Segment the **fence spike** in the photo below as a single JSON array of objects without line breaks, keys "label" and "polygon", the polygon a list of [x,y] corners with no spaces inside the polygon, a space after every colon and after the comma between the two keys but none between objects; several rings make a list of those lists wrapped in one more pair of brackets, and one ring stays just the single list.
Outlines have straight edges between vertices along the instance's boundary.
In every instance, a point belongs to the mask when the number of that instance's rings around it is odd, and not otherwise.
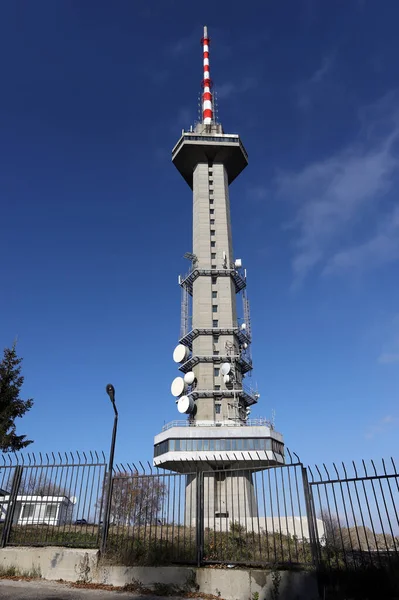
[{"label": "fence spike", "polygon": [[397,475],[396,465],[395,465],[393,457],[391,457],[391,460],[393,467],[395,475]]},{"label": "fence spike", "polygon": [[377,472],[373,459],[371,459],[371,463],[375,474],[377,477]]},{"label": "fence spike", "polygon": [[312,471],[310,466],[307,467],[311,475],[312,481],[313,483],[314,479],[313,473]]},{"label": "fence spike", "polygon": [[138,470],[135,464],[136,463],[132,463],[134,467],[136,474],[137,476],[138,474]]},{"label": "fence spike", "polygon": [[74,456],[71,450],[70,453],[73,466],[75,463]]},{"label": "fence spike", "polygon": [[320,471],[317,465],[315,465],[315,467],[319,475],[319,476],[321,482],[322,480],[323,479]]},{"label": "fence spike", "polygon": [[147,461],[147,463],[149,467],[151,474],[153,473],[152,467],[149,461]]},{"label": "fence spike", "polygon": [[28,456],[29,467],[30,465],[31,467],[31,455],[29,452],[27,456]]},{"label": "fence spike", "polygon": [[51,452],[53,461],[53,466],[55,466],[56,459],[55,458],[54,452]]},{"label": "fence spike", "polygon": [[43,453],[39,452],[40,462],[41,467],[43,464],[43,459],[42,454]]},{"label": "fence spike", "polygon": [[288,447],[286,447],[286,451],[288,452],[290,460],[290,464],[294,463],[293,462],[291,453]]},{"label": "fence spike", "polygon": [[298,463],[301,463],[302,462],[299,457],[294,451],[293,453],[294,455],[297,459]]},{"label": "fence spike", "polygon": [[21,454],[21,461],[23,466],[25,465],[25,461],[24,456],[25,455]]},{"label": "fence spike", "polygon": [[104,451],[102,451],[102,453],[103,461],[106,462],[106,459]]},{"label": "fence spike", "polygon": [[368,477],[368,475],[365,462],[363,458],[362,461],[362,462],[366,477],[367,475]]},{"label": "fence spike", "polygon": [[358,475],[356,465],[354,461],[352,461],[352,463],[354,470],[356,478],[358,478]]},{"label": "fence spike", "polygon": [[344,463],[342,460],[342,465],[344,473],[346,479],[348,478],[346,468]]},{"label": "fence spike", "polygon": [[139,463],[143,471],[143,475],[145,475],[145,470],[141,461],[139,461]]},{"label": "fence spike", "polygon": [[385,476],[386,475],[387,475],[386,467],[385,462],[383,457],[382,459],[382,463]]},{"label": "fence spike", "polygon": [[87,457],[85,452],[83,451],[82,450],[83,457],[84,455],[85,464],[87,464]]},{"label": "fence spike", "polygon": [[32,452],[33,464],[35,467],[36,465],[36,456],[34,452]]},{"label": "fence spike", "polygon": [[332,463],[335,471],[337,475],[337,479],[340,480],[340,475],[334,462]]},{"label": "fence spike", "polygon": [[324,470],[325,470],[329,480],[331,479],[328,471],[325,464],[323,463]]}]

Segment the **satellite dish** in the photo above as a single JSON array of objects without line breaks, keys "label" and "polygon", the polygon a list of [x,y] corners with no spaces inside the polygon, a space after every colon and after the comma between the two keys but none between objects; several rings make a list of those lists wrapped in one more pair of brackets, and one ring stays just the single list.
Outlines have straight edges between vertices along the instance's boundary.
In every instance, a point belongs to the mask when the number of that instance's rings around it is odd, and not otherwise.
[{"label": "satellite dish", "polygon": [[242,266],[242,259],[236,259],[234,264],[236,268],[241,268]]},{"label": "satellite dish", "polygon": [[171,385],[171,391],[172,395],[176,397],[181,396],[183,393],[185,389],[185,383],[183,378],[181,377],[176,377],[173,381]]},{"label": "satellite dish", "polygon": [[242,323],[241,326],[241,330],[245,330],[246,328],[246,323]]},{"label": "satellite dish", "polygon": [[75,496],[71,496],[69,500],[72,505],[75,505],[77,502],[77,497]]},{"label": "satellite dish", "polygon": [[230,375],[226,374],[223,376],[223,380],[225,384],[228,384],[230,381]]},{"label": "satellite dish", "polygon": [[227,375],[231,370],[231,364],[227,362],[225,363],[223,363],[221,367],[221,374],[223,375]]},{"label": "satellite dish", "polygon": [[194,402],[192,398],[188,396],[185,395],[180,397],[177,407],[180,414],[189,414],[193,412],[194,408]]},{"label": "satellite dish", "polygon": [[243,348],[246,349],[248,348],[248,344],[246,342],[243,344]]},{"label": "satellite dish", "polygon": [[187,385],[191,385],[193,384],[195,380],[195,376],[194,372],[190,371],[184,375],[184,381]]},{"label": "satellite dish", "polygon": [[180,344],[175,347],[173,354],[173,358],[174,362],[179,363],[180,363],[184,362],[187,358],[189,354],[189,348],[181,344]]}]

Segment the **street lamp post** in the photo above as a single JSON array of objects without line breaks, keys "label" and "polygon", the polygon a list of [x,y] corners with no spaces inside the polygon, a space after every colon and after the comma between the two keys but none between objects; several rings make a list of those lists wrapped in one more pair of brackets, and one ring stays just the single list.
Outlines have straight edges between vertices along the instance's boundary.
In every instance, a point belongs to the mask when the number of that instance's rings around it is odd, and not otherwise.
[{"label": "street lamp post", "polygon": [[104,514],[101,547],[101,552],[104,553],[106,545],[108,534],[110,520],[112,497],[113,473],[113,467],[115,446],[118,420],[118,413],[115,402],[115,390],[113,384],[108,384],[106,387],[106,391],[111,401],[114,411],[114,421],[112,437],[110,451],[108,469],[108,477],[106,485],[105,514]]}]

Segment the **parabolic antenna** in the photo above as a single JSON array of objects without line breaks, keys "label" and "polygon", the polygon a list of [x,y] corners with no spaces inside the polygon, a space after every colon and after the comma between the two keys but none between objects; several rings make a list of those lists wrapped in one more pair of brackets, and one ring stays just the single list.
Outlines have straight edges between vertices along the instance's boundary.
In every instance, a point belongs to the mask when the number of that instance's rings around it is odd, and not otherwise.
[{"label": "parabolic antenna", "polygon": [[194,372],[190,371],[184,375],[184,381],[187,385],[191,385],[194,383],[195,377],[195,376]]},{"label": "parabolic antenna", "polygon": [[183,378],[181,377],[176,377],[173,381],[171,385],[171,392],[173,396],[177,397],[183,394],[185,387],[185,383]]},{"label": "parabolic antenna", "polygon": [[243,348],[246,349],[248,348],[248,344],[246,342],[243,344]]},{"label": "parabolic antenna", "polygon": [[221,374],[224,376],[228,374],[230,372],[231,368],[231,364],[227,362],[225,363],[223,363],[221,367]]},{"label": "parabolic antenna", "polygon": [[241,326],[241,330],[245,330],[246,328],[246,323],[242,323]]},{"label": "parabolic antenna", "polygon": [[180,397],[177,407],[180,414],[189,414],[193,412],[194,408],[194,402],[192,398],[188,396],[185,395]]},{"label": "parabolic antenna", "polygon": [[242,266],[242,260],[240,259],[236,259],[234,265],[235,263],[235,267],[237,268],[241,268]]},{"label": "parabolic antenna", "polygon": [[226,374],[223,376],[223,380],[225,384],[228,384],[230,381],[230,375]]},{"label": "parabolic antenna", "polygon": [[75,505],[77,502],[77,498],[76,496],[72,496],[71,498],[70,496],[70,500],[69,498],[71,504]]},{"label": "parabolic antenna", "polygon": [[174,362],[179,363],[181,363],[185,361],[188,356],[189,352],[189,348],[181,344],[180,344],[175,347],[173,354],[173,358]]}]

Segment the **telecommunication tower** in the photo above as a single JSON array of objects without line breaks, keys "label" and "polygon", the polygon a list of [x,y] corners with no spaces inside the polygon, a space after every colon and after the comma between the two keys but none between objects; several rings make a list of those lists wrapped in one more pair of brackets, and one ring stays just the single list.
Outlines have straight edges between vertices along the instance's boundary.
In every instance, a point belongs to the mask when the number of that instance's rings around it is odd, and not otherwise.
[{"label": "telecommunication tower", "polygon": [[[208,517],[230,519],[240,513],[241,503],[241,513],[248,517],[255,516],[257,510],[251,475],[243,469],[260,469],[284,463],[284,439],[266,419],[250,419],[251,406],[257,403],[260,394],[245,383],[252,370],[251,344],[252,332],[248,298],[246,292],[246,272],[241,259],[234,257],[230,213],[229,186],[248,164],[248,155],[238,135],[224,133],[221,123],[216,121],[209,63],[209,39],[207,27],[203,27],[203,74],[201,102],[201,120],[188,131],[184,131],[172,152],[172,161],[193,192],[193,250],[184,255],[191,263],[187,274],[178,278],[182,293],[180,340],[173,353],[173,359],[182,374],[172,381],[171,390],[180,415],[186,415],[186,420],[168,423],[154,439],[154,465],[178,472],[188,472],[186,487],[186,509],[195,520],[195,512],[188,499],[195,498],[196,476],[194,472],[199,469],[214,473],[214,483],[206,499]],[[234,482],[238,493],[230,493],[233,483],[221,475],[224,470],[238,468]],[[236,302],[239,295],[243,302]]]}]

